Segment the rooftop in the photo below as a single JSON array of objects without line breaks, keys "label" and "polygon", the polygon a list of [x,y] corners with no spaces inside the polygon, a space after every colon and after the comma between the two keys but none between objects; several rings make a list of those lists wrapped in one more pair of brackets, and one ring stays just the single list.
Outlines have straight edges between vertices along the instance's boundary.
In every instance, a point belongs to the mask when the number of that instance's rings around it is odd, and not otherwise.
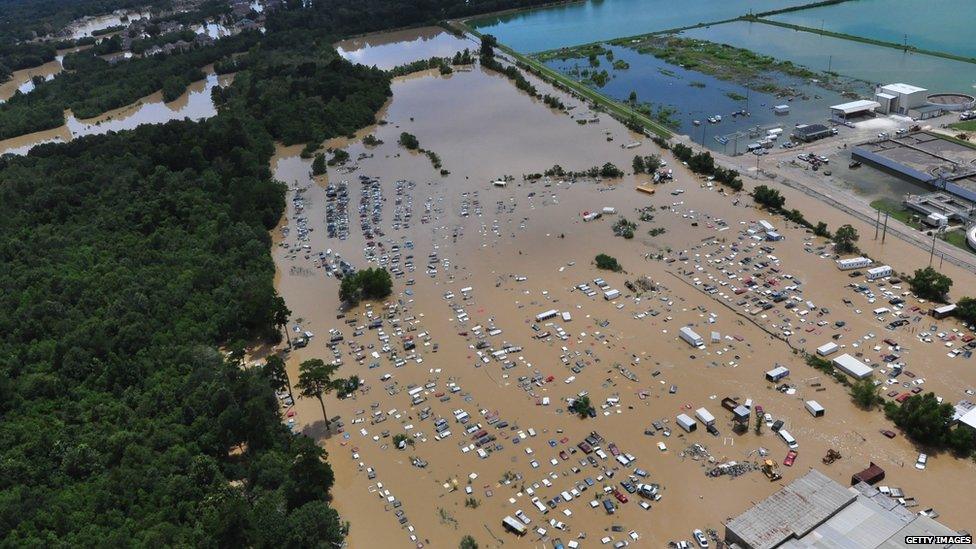
[{"label": "rooftop", "polygon": [[870,100],[857,100],[841,104],[830,106],[830,110],[838,110],[844,112],[845,114],[849,114],[866,110],[872,110],[880,107],[881,106],[879,102]]},{"label": "rooftop", "polygon": [[726,525],[727,531],[753,549],[771,549],[791,538],[800,538],[856,499],[856,495],[817,470],[812,469],[807,474],[797,479],[730,521]]},{"label": "rooftop", "polygon": [[927,89],[912,85],[903,83],[894,83],[883,86],[881,90],[891,93],[906,94],[911,94],[919,92],[926,92]]}]

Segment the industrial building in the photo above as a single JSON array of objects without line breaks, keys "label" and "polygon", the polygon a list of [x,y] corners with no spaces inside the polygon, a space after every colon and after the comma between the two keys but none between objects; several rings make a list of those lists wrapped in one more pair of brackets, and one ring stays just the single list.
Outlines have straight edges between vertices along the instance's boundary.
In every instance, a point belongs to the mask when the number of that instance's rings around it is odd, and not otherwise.
[{"label": "industrial building", "polygon": [[911,116],[910,111],[927,105],[928,90],[927,89],[904,83],[894,83],[879,87],[876,92],[875,99],[878,104],[878,112],[889,114],[899,114]]},{"label": "industrial building", "polygon": [[799,141],[810,142],[825,138],[835,134],[835,130],[822,124],[801,124],[794,127],[792,137]]},{"label": "industrial building", "polygon": [[844,373],[858,380],[867,378],[873,374],[873,369],[856,358],[849,354],[845,353],[837,357],[832,360],[833,365]]},{"label": "industrial building", "polygon": [[957,532],[929,517],[916,514],[899,504],[897,500],[883,494],[868,484],[860,482],[849,488],[842,486],[814,468],[810,471],[726,523],[725,542],[744,549],[819,549],[838,548],[897,549],[906,547],[906,536],[929,535],[953,536]]}]

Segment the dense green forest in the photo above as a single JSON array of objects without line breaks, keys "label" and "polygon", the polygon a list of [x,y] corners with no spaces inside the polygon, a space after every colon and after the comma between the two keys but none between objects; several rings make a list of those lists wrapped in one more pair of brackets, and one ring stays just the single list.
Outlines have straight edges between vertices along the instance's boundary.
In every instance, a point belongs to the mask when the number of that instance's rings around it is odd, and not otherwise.
[{"label": "dense green forest", "polygon": [[34,67],[52,61],[58,52],[52,44],[32,43],[20,43],[4,44],[0,43],[0,83],[5,82],[13,71]]},{"label": "dense green forest", "polygon": [[155,9],[169,9],[172,5],[171,0],[0,0],[0,44],[7,44],[22,40],[26,40],[58,32],[72,21],[87,15],[100,15],[110,13],[119,9],[128,9],[140,7],[149,7]]},{"label": "dense green forest", "polygon": [[[284,210],[284,186],[272,180],[269,165],[274,140],[290,142],[316,141],[348,133],[373,121],[376,111],[390,94],[388,74],[342,60],[329,45],[337,38],[367,28],[424,22],[438,10],[370,22],[370,13],[400,13],[399,0],[373,1],[359,22],[345,14],[329,20],[326,6],[354,6],[351,2],[316,2],[311,9],[292,3],[272,21],[314,20],[319,23],[291,29],[279,22],[267,35],[240,38],[255,42],[103,67],[81,55],[68,63],[102,75],[98,82],[65,75],[0,113],[1,118],[29,104],[32,117],[49,108],[101,109],[127,94],[144,94],[149,79],[182,74],[237,47],[248,49],[232,86],[215,93],[220,114],[203,122],[179,122],[35,147],[27,157],[0,157],[0,528],[5,546],[246,546],[331,547],[343,539],[345,528],[328,501],[333,474],[321,450],[308,437],[292,435],[283,424],[273,389],[279,385],[280,372],[241,364],[244,343],[277,339],[286,307],[274,291],[269,232]],[[429,4],[442,9],[459,3],[440,0]]]}]

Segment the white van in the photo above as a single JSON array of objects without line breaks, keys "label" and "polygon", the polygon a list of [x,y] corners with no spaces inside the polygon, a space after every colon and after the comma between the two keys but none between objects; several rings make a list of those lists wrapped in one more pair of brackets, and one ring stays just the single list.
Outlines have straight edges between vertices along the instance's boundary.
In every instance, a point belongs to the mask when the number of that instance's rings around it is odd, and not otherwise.
[{"label": "white van", "polygon": [[788,446],[791,449],[798,449],[798,444],[794,437],[790,433],[784,429],[780,429],[778,432],[779,435]]}]

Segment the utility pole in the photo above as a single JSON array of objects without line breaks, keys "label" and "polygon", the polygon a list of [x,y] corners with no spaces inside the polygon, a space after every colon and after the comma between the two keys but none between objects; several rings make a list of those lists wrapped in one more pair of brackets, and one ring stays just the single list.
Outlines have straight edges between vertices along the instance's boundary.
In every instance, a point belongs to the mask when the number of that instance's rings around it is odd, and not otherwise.
[{"label": "utility pole", "polygon": [[933,236],[931,248],[930,253],[930,258],[929,267],[931,267],[934,256],[934,252],[936,240],[937,232],[933,230]]},{"label": "utility pole", "polygon": [[877,210],[876,225],[876,229],[874,237],[874,240],[877,240],[879,232],[880,224],[880,217],[881,209]]},{"label": "utility pole", "polygon": [[832,55],[829,55],[828,58],[828,64],[827,73],[829,73],[831,72],[832,62]]},{"label": "utility pole", "polygon": [[882,244],[884,244],[886,236],[889,213],[887,211],[886,213],[884,223],[884,225],[882,235]]}]

